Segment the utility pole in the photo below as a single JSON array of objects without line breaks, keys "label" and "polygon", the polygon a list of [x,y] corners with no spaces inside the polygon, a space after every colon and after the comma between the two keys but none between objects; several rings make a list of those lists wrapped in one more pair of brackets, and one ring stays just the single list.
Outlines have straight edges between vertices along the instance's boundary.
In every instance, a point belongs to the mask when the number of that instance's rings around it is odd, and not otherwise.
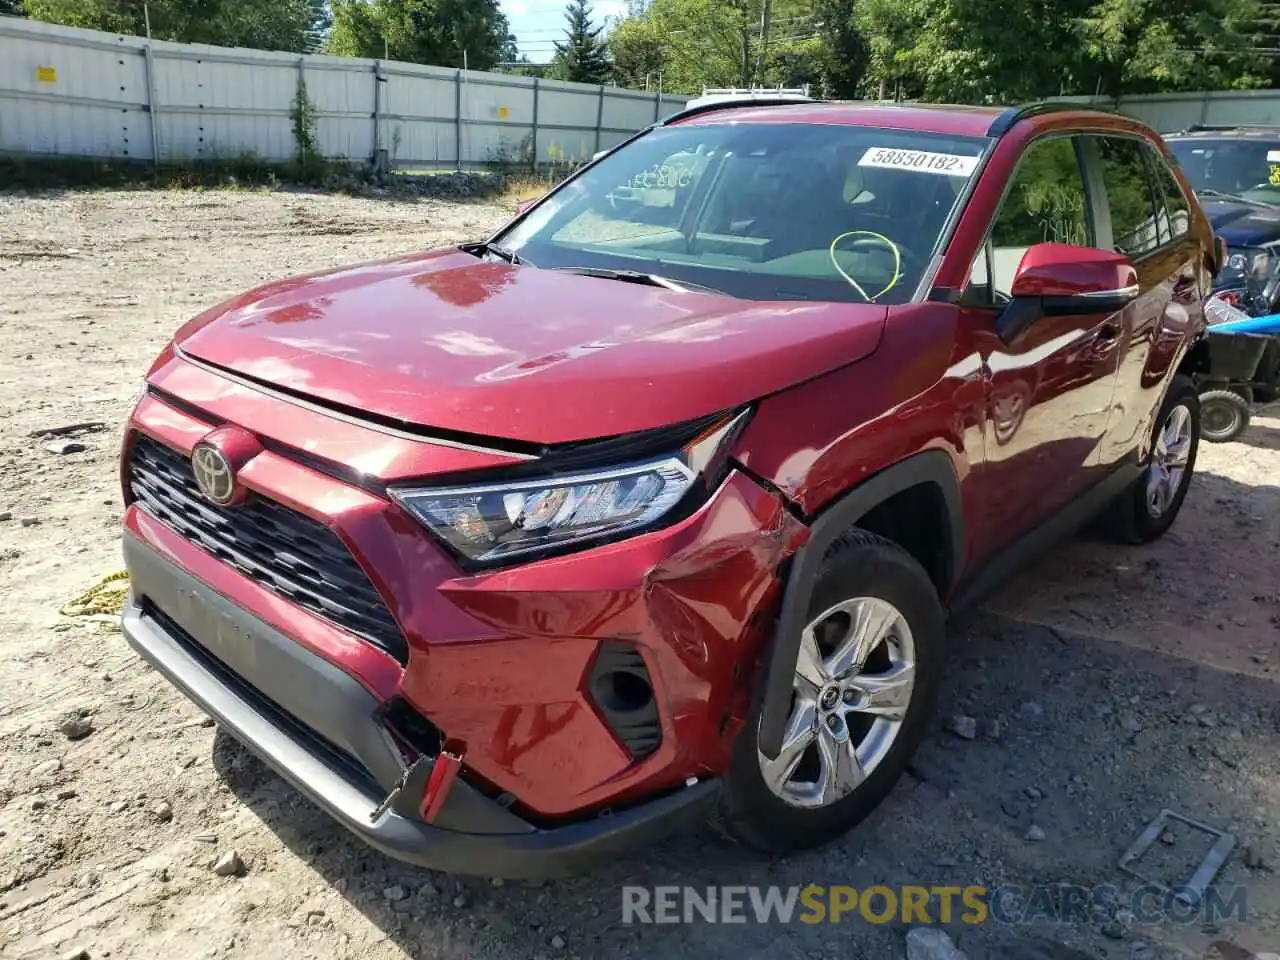
[{"label": "utility pole", "polygon": [[771,21],[771,14],[772,0],[763,0],[760,28],[760,38],[753,79],[753,83],[760,83],[762,77]]},{"label": "utility pole", "polygon": [[149,3],[143,2],[146,36],[149,41],[151,40],[151,29],[149,15]]}]

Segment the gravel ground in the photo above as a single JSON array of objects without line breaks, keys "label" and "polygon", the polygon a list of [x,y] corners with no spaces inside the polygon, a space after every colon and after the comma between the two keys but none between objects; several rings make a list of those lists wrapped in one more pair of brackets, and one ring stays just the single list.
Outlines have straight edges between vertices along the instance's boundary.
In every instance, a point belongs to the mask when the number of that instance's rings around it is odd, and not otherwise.
[{"label": "gravel ground", "polygon": [[[0,633],[0,953],[12,957],[528,958],[532,957],[889,958],[905,956],[904,925],[845,919],[841,924],[623,924],[622,885],[1081,885],[1117,885],[1118,903],[1133,889],[1115,862],[1149,820],[1166,807],[1239,834],[1239,845],[1219,877],[1221,892],[1245,888],[1246,920],[1147,924],[1106,903],[1066,922],[951,924],[950,935],[971,959],[1212,957],[1215,940],[1280,952],[1280,706],[1280,602],[1274,564],[1280,542],[1280,418],[1262,416],[1241,443],[1202,449],[1199,473],[1175,530],[1157,546],[1134,550],[1070,541],[1018,580],[973,621],[953,630],[953,658],[939,722],[895,794],[870,821],[835,847],[771,864],[703,830],[582,878],[542,885],[453,878],[402,867],[360,846],[213,727],[131,654],[119,635],[59,614],[60,606],[119,564],[118,431],[140,375],[172,329],[205,306],[268,278],[482,236],[505,215],[494,207],[275,192],[80,192],[0,199]],[[1193,831],[1173,829],[1146,868],[1169,882],[1186,877],[1205,847]],[[84,450],[57,454],[31,432],[78,422],[103,422],[107,428],[78,438]]]}]

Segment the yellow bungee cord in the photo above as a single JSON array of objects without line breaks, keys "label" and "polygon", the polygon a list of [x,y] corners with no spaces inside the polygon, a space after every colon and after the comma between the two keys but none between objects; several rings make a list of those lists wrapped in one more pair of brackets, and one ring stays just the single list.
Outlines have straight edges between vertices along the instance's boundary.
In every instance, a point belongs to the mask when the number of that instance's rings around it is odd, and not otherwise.
[{"label": "yellow bungee cord", "polygon": [[[885,235],[869,230],[855,230],[843,233],[834,238],[829,248],[830,259],[837,272],[868,302],[872,302],[894,288],[901,277],[901,254],[898,246]],[[873,296],[869,296],[861,285],[843,269],[836,256],[837,246],[841,241],[854,236],[867,236],[883,243],[890,249],[894,258],[894,272],[890,282]]]}]

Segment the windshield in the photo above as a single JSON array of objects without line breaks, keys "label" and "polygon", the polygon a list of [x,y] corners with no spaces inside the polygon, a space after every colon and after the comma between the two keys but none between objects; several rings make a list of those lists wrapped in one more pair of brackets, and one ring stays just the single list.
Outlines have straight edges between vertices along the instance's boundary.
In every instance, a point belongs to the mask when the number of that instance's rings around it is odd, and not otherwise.
[{"label": "windshield", "polygon": [[979,160],[988,140],[844,125],[746,124],[722,123],[659,128],[597,163],[534,209],[496,241],[530,266],[637,271],[747,299],[786,299],[897,303],[909,301]]},{"label": "windshield", "polygon": [[1265,203],[1280,204],[1280,137],[1273,139],[1249,138],[1220,139],[1198,138],[1171,141],[1167,144],[1196,192],[1215,191]]}]

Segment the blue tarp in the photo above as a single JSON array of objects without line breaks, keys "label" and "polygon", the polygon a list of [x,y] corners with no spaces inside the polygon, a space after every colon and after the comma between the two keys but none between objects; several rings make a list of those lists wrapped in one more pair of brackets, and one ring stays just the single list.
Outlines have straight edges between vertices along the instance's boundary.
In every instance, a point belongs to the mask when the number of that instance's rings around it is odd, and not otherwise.
[{"label": "blue tarp", "polygon": [[1214,324],[1209,327],[1210,331],[1216,333],[1280,334],[1280,314],[1273,314],[1268,316],[1254,317]]}]

